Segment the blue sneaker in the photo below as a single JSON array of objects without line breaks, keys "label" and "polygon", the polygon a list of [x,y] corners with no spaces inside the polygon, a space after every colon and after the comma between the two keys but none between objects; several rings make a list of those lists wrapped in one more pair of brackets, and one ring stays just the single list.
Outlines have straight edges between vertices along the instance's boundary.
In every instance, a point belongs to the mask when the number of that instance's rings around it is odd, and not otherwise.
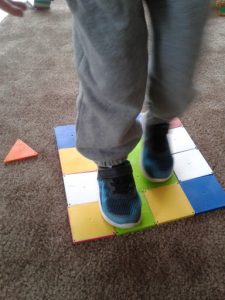
[{"label": "blue sneaker", "polygon": [[125,162],[119,165],[114,166],[110,168],[105,168],[99,167],[98,172],[98,180],[100,195],[100,210],[103,217],[107,222],[114,226],[121,228],[129,228],[135,226],[139,224],[141,220],[141,201],[136,189],[134,180],[132,172],[132,168],[129,161],[125,161]]},{"label": "blue sneaker", "polygon": [[173,170],[173,158],[171,154],[169,145],[167,135],[169,128],[169,123],[163,123],[161,124],[151,125],[146,126],[144,145],[142,155],[142,161],[141,163],[143,171],[145,175],[150,181],[155,182],[162,182],[166,181],[171,177]]}]

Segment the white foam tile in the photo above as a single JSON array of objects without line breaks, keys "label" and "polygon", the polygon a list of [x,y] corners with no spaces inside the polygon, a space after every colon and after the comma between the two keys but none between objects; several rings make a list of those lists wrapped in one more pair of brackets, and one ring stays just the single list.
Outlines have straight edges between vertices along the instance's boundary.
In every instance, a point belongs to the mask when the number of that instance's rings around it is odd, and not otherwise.
[{"label": "white foam tile", "polygon": [[179,128],[170,129],[168,135],[168,140],[170,145],[171,151],[172,155],[173,154],[189,150],[197,148],[195,144],[184,127],[177,127]]},{"label": "white foam tile", "polygon": [[212,169],[210,167],[202,155],[199,150],[195,149],[179,153],[173,155],[174,159],[174,170],[177,177],[179,181],[184,181],[208,175],[213,173]]},{"label": "white foam tile", "polygon": [[0,22],[3,21],[3,20],[8,14],[4,11],[0,9]]},{"label": "white foam tile", "polygon": [[97,180],[97,172],[87,172],[89,173],[84,173],[65,175],[63,179],[64,179],[64,183],[67,201],[68,205],[85,204],[83,203],[95,202],[99,200],[99,190]]}]

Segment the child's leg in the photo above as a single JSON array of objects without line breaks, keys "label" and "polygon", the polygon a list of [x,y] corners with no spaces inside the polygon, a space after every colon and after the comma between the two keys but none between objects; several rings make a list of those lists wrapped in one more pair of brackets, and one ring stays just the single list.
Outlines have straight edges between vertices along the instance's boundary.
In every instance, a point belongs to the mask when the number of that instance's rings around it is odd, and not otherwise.
[{"label": "child's leg", "polygon": [[155,124],[169,121],[174,117],[178,116],[182,113],[193,98],[192,78],[197,57],[199,52],[204,25],[208,10],[208,0],[156,0],[158,1],[147,0],[147,2],[150,12],[153,29],[153,52],[152,67],[150,75],[150,87],[148,91],[149,105],[150,111],[148,117],[148,124]]},{"label": "child's leg", "polygon": [[171,176],[173,169],[173,158],[171,154],[167,136],[169,126],[168,122],[174,117],[180,115],[191,101],[193,96],[192,83],[194,68],[199,51],[203,29],[208,9],[208,4],[206,0],[156,0],[158,1],[147,0],[153,27],[153,56],[152,69],[149,77],[151,86],[147,88],[147,95],[149,110],[147,117],[145,132],[145,139],[142,156],[142,166],[146,175],[150,180],[158,182],[165,181]]},{"label": "child's leg", "polygon": [[123,161],[139,140],[142,134],[141,127],[135,119],[141,110],[145,93],[147,73],[147,33],[142,2],[141,0],[115,0],[111,1],[101,0],[68,0],[74,19],[74,33],[77,71],[80,82],[80,91],[77,103],[77,147],[79,151],[102,166],[108,166],[118,164]]}]

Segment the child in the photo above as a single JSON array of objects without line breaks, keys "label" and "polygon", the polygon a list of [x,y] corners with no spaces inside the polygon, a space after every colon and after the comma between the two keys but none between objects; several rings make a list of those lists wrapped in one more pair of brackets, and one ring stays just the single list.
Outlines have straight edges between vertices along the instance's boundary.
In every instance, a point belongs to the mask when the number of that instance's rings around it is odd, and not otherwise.
[{"label": "child", "polygon": [[77,71],[80,81],[80,93],[77,100],[77,148],[82,154],[96,162],[98,166],[98,180],[100,192],[100,206],[102,214],[106,221],[118,227],[125,228],[137,225],[140,221],[141,215],[141,202],[135,186],[130,163],[126,159],[128,154],[140,140],[142,134],[141,125],[135,120],[141,109],[146,95],[149,109],[147,116],[142,157],[142,166],[145,174],[152,181],[165,181],[171,176],[173,168],[173,161],[167,139],[167,134],[170,120],[182,113],[190,102],[193,96],[192,85],[193,72],[200,46],[200,42],[208,9],[208,2],[204,0],[146,0],[145,2],[150,14],[153,33],[153,47],[151,68],[148,73],[148,51],[147,47],[148,35],[142,0],[67,0],[69,6],[73,15],[73,29]]},{"label": "child", "polygon": [[[84,155],[98,164],[98,181],[100,193],[100,209],[105,220],[114,226],[125,228],[137,225],[141,220],[141,202],[134,183],[131,166],[127,158],[128,153],[135,147],[142,135],[141,127],[136,118],[141,109],[146,96],[149,110],[147,115],[144,133],[144,144],[142,156],[142,165],[144,172],[149,179],[157,182],[166,180],[171,176],[173,168],[173,161],[167,139],[169,124],[171,119],[182,114],[192,99],[193,95],[192,84],[193,73],[200,46],[203,29],[208,9],[208,0],[144,0],[150,14],[153,33],[152,67],[148,71],[148,51],[147,47],[148,35],[142,0],[67,0],[69,6],[73,15],[73,27],[76,67],[80,83],[80,91],[77,101],[77,118],[76,122],[77,138],[77,148]],[[7,1],[0,0],[0,4]]]}]

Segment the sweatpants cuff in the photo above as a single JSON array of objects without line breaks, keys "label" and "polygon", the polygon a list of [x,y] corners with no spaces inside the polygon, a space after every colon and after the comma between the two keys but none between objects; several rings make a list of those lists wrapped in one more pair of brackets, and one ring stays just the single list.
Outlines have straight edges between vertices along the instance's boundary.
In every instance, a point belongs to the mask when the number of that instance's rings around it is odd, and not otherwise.
[{"label": "sweatpants cuff", "polygon": [[110,167],[121,164],[122,163],[128,158],[126,157],[122,157],[124,158],[114,160],[104,161],[95,161],[95,162],[98,166],[99,167]]}]

